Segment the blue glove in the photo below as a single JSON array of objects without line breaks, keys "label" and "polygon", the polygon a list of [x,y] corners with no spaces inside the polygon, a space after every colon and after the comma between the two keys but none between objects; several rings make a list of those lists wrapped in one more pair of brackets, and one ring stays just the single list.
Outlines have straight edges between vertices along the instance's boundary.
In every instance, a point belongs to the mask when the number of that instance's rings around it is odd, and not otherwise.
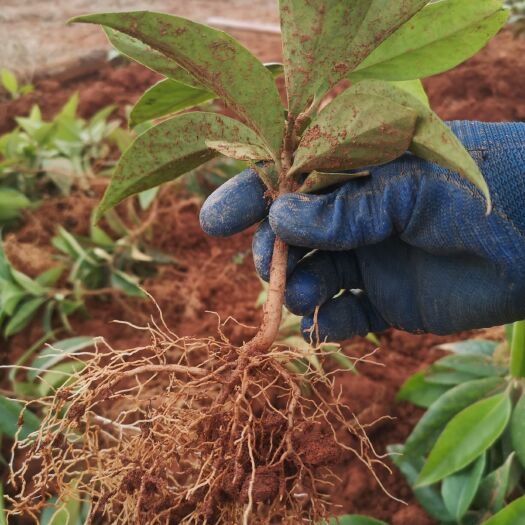
[{"label": "blue glove", "polygon": [[489,124],[469,122],[454,122],[449,125],[478,163],[489,185],[493,202],[493,212],[486,217],[484,198],[474,186],[457,175],[409,154],[389,164],[372,169],[369,177],[350,181],[332,192],[324,195],[287,194],[277,199],[269,208],[263,197],[265,189],[254,172],[246,170],[215,191],[203,205],[200,224],[209,235],[227,237],[263,219],[253,241],[253,255],[258,273],[267,281],[273,242],[276,234],[290,245],[286,301],[289,311],[303,316],[302,327],[305,332],[312,326],[315,307],[320,305],[317,319],[320,339],[334,341],[394,327],[415,333],[428,332],[443,334],[506,323],[525,318],[525,124]]}]

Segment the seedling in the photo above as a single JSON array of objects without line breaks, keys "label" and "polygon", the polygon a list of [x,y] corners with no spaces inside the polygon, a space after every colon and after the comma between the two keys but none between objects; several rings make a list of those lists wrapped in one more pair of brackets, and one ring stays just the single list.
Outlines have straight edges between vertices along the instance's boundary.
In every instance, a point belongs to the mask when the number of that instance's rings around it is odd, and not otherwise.
[{"label": "seedling", "polygon": [[451,354],[439,360],[428,369],[409,378],[398,394],[398,398],[426,407],[427,411],[403,446],[390,447],[394,461],[412,486],[416,497],[430,515],[444,524],[512,525],[515,516],[522,515],[525,503],[523,484],[525,477],[525,442],[523,438],[525,426],[525,396],[523,392],[525,372],[525,323],[521,321],[507,327],[507,341],[501,344],[494,341],[475,339],[442,345]]},{"label": "seedling", "polygon": [[88,121],[77,117],[78,95],[74,94],[51,121],[43,120],[40,108],[34,105],[27,117],[16,117],[18,128],[0,137],[0,191],[18,191],[32,200],[40,199],[43,195],[57,193],[67,196],[72,188],[89,189],[92,178],[97,174],[101,174],[113,167],[114,161],[110,159],[111,148],[110,144],[119,126],[117,121],[107,121],[115,107],[107,107],[101,110]]},{"label": "seedling", "polygon": [[65,294],[60,290],[56,286],[64,270],[63,266],[57,265],[43,272],[34,279],[13,267],[5,255],[3,246],[0,242],[0,301],[2,306],[0,318],[0,325],[3,337],[8,338],[18,333],[28,326],[34,318],[42,313],[43,328],[45,332],[51,332],[52,317],[56,312],[66,330],[70,328],[68,317],[82,306],[82,302],[77,300],[69,294]]},{"label": "seedling", "polygon": [[20,85],[14,73],[8,69],[2,68],[0,71],[0,84],[13,100],[17,99],[21,96],[31,93],[34,89],[34,85],[27,83],[29,84]]},{"label": "seedling", "polygon": [[57,234],[52,240],[52,244],[60,253],[60,258],[69,269],[68,282],[79,298],[89,295],[98,295],[122,293],[130,297],[144,298],[145,294],[140,285],[142,280],[155,274],[158,265],[172,265],[177,262],[171,257],[149,246],[143,239],[144,235],[135,235],[124,223],[116,213],[107,214],[112,225],[111,235],[98,226],[92,225],[89,237],[77,236],[60,227]]},{"label": "seedling", "polygon": [[[487,186],[476,164],[446,125],[431,111],[419,79],[449,69],[478,51],[505,22],[507,14],[499,0],[445,0],[427,5],[428,0],[371,1],[281,0],[280,5],[287,107],[283,107],[273,76],[281,67],[263,65],[252,54],[227,34],[179,17],[149,12],[94,14],[73,20],[102,25],[112,44],[124,55],[167,77],[146,93],[131,115],[134,124],[146,117],[164,118],[216,97],[224,101],[233,117],[215,112],[188,111],[166,119],[140,135],[121,158],[97,212],[99,217],[126,198],[176,178],[220,155],[248,162],[267,186],[270,199],[288,192],[319,190],[366,173],[366,167],[387,163],[408,151],[455,171],[472,182],[491,204]],[[321,373],[309,375],[309,395],[300,392],[297,377],[282,364],[303,356],[299,352],[273,345],[280,327],[286,275],[287,246],[277,238],[274,247],[268,292],[259,333],[238,349],[225,340],[178,339],[160,321],[149,326],[152,345],[122,353],[108,348],[104,358],[94,353],[72,387],[58,391],[43,424],[46,444],[84,429],[82,445],[70,439],[51,456],[39,444],[31,450],[43,468],[15,504],[13,513],[44,504],[42,496],[50,493],[48,478],[57,487],[66,487],[72,478],[71,463],[80,464],[78,492],[93,501],[88,523],[102,516],[114,523],[288,523],[313,522],[327,518],[328,507],[322,486],[327,480],[325,468],[352,451],[371,468],[379,462],[360,426],[351,419],[351,411],[339,403],[330,380]],[[104,402],[125,397],[130,404],[123,411]],[[333,98],[332,88],[347,79],[353,84]],[[96,425],[105,409],[106,426]]]}]

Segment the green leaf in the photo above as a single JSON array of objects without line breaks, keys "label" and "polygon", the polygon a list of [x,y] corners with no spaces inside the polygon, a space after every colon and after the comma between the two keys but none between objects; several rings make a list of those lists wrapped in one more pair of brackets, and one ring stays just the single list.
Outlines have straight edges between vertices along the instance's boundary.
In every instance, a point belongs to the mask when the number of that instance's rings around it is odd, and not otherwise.
[{"label": "green leaf", "polygon": [[66,362],[60,363],[49,370],[40,377],[40,383],[38,386],[38,393],[40,397],[45,397],[53,393],[61,387],[73,381],[75,374],[81,371],[86,365],[80,361],[70,361]]},{"label": "green leaf", "polygon": [[475,355],[492,356],[499,343],[490,340],[474,339],[469,340],[449,343],[441,344],[437,348],[460,355]]},{"label": "green leaf", "polygon": [[440,371],[441,369],[437,367],[432,367],[428,370],[437,370],[436,372],[432,372],[425,376],[425,380],[426,382],[434,384],[448,385],[452,386],[471,381],[478,378],[479,376],[463,372],[447,371]]},{"label": "green leaf", "polygon": [[514,327],[514,323],[510,323],[505,325],[505,335],[507,342],[509,346],[510,347],[512,343],[513,333]]},{"label": "green leaf", "polygon": [[7,281],[1,284],[1,293],[0,295],[2,312],[9,316],[13,315],[14,311],[21,300],[27,296],[27,292],[25,291],[15,283]]},{"label": "green leaf", "polygon": [[78,525],[79,521],[81,502],[81,498],[77,488],[78,484],[78,479],[73,479],[68,485],[65,493],[61,494],[58,501],[51,501],[52,505],[48,505],[41,514],[40,521],[40,525]]},{"label": "green leaf", "polygon": [[407,92],[411,95],[418,99],[421,103],[430,108],[430,104],[429,99],[421,80],[417,79],[416,80],[396,81],[389,82],[394,86]]},{"label": "green leaf", "polygon": [[18,95],[18,83],[15,75],[10,71],[4,68],[0,69],[0,78],[2,85],[9,94],[14,98]]},{"label": "green leaf", "polygon": [[353,173],[330,173],[320,172],[313,170],[307,177],[300,188],[296,191],[302,193],[312,193],[337,184],[341,184],[350,180],[367,176],[370,175],[368,171],[357,172]]},{"label": "green leaf", "polygon": [[0,395],[0,433],[8,436],[14,439],[19,428],[19,423],[21,423],[21,429],[19,435],[20,439],[24,439],[30,434],[38,429],[40,425],[40,420],[34,413],[24,407],[21,403]]},{"label": "green leaf", "polygon": [[418,115],[418,120],[415,133],[413,137],[410,149],[415,155],[458,173],[478,187],[486,198],[488,211],[490,211],[491,205],[489,189],[475,161],[446,124],[433,112],[416,98],[404,90],[397,88],[392,83],[370,80],[360,81],[348,90],[356,94],[361,94],[365,96],[374,95],[385,97],[416,111]]},{"label": "green leaf", "polygon": [[439,399],[435,401],[419,421],[406,441],[404,450],[407,455],[421,456],[428,452],[444,425],[453,417],[473,403],[486,396],[494,393],[505,384],[503,380],[498,378],[488,378],[486,379],[479,379],[458,385],[442,395]]},{"label": "green leaf", "polygon": [[0,525],[8,525],[7,520],[5,509],[4,493],[3,484],[0,483]]},{"label": "green leaf", "polygon": [[405,455],[402,445],[391,445],[386,448],[390,455],[390,459],[401,472],[409,484],[413,489],[414,497],[431,518],[447,523],[453,520],[446,508],[439,492],[433,487],[413,488],[417,478],[423,466],[424,462],[423,458],[417,457],[418,458]]},{"label": "green leaf", "polygon": [[507,369],[493,364],[491,357],[480,355],[451,355],[440,359],[434,363],[434,366],[440,368],[446,368],[465,373],[481,377],[500,376],[507,374]]},{"label": "green leaf", "polygon": [[19,217],[21,211],[30,207],[32,202],[22,193],[14,189],[3,187],[0,190],[0,223],[1,223],[13,220]]},{"label": "green leaf", "polygon": [[138,194],[138,198],[140,206],[142,210],[147,210],[153,202],[157,195],[160,187],[156,187],[144,191]]},{"label": "green leaf", "polygon": [[407,379],[396,396],[396,401],[405,401],[410,402],[417,406],[424,408],[428,408],[449,389],[447,386],[433,384],[426,382],[425,378],[426,376],[424,372],[418,372]]},{"label": "green leaf", "polygon": [[206,144],[206,140],[220,140],[257,146],[262,145],[253,131],[234,119],[219,114],[200,112],[192,112],[174,117],[150,129],[138,137],[121,158],[116,168],[110,184],[98,208],[96,218],[100,218],[106,210],[117,204],[125,198],[168,181],[172,180],[216,156],[216,152],[210,149]]},{"label": "green leaf", "polygon": [[483,523],[483,525],[525,525],[525,496],[523,496],[513,502],[491,518]]},{"label": "green leaf", "polygon": [[479,488],[485,467],[486,463],[486,457],[483,453],[478,460],[471,466],[444,479],[441,490],[444,503],[451,515],[455,518],[459,523],[470,507]]},{"label": "green leaf", "polygon": [[58,281],[62,275],[64,271],[64,266],[55,266],[43,272],[36,277],[35,280],[38,284],[44,287],[53,287]]},{"label": "green leaf", "polygon": [[11,270],[11,274],[15,282],[30,294],[37,296],[45,294],[45,288],[36,281],[32,279],[28,276],[19,271],[12,268]]},{"label": "green leaf", "polygon": [[477,494],[475,502],[481,508],[490,510],[492,512],[498,512],[504,505],[506,497],[508,493],[511,473],[515,456],[515,453],[511,453],[503,465],[486,476],[482,481]]},{"label": "green leaf", "polygon": [[137,297],[144,298],[147,296],[144,292],[140,287],[137,281],[131,276],[119,270],[114,270],[111,275],[111,286],[123,292],[127,295],[131,297]]},{"label": "green leaf", "polygon": [[516,452],[521,465],[525,468],[525,394],[522,394],[514,409],[511,422],[511,438],[513,446]]},{"label": "green leaf", "polygon": [[110,248],[114,246],[115,242],[103,229],[96,225],[92,219],[90,222],[90,237],[93,242],[98,245],[103,247]]},{"label": "green leaf", "polygon": [[304,111],[314,98],[318,99],[330,88],[346,76],[376,48],[384,40],[426,4],[428,0],[398,0],[394,2],[386,2],[382,0],[355,0],[351,2],[342,2],[338,0],[280,0],[280,9],[285,73],[289,102],[289,111],[296,116]]},{"label": "green leaf", "polygon": [[245,48],[230,36],[223,32],[176,16],[145,11],[139,12],[96,14],[75,18],[74,22],[84,22],[100,24],[115,29],[141,41],[181,66],[207,89],[226,101],[236,114],[263,139],[274,157],[278,157],[284,130],[283,108],[271,73]]},{"label": "green leaf", "polygon": [[508,12],[502,9],[502,2],[498,0],[478,0],[472,2],[461,0],[443,0],[427,6],[418,13],[407,23],[402,26],[378,47],[357,67],[351,78],[372,78],[388,80],[405,80],[422,78],[446,71],[461,63],[479,51],[499,30],[507,20]]},{"label": "green leaf", "polygon": [[78,92],[74,92],[70,97],[64,105],[56,117],[56,119],[73,119],[75,118],[79,102],[79,96]]},{"label": "green leaf", "polygon": [[37,310],[46,302],[47,298],[36,297],[21,304],[7,324],[4,330],[5,337],[9,337],[23,330],[31,321]]},{"label": "green leaf", "polygon": [[[217,97],[217,95],[206,89],[192,85],[188,85],[187,82],[174,80],[169,77],[157,83],[146,91],[132,109],[129,119],[129,124],[132,128],[144,122],[162,117],[182,111],[202,104]],[[282,73],[283,68],[281,64],[266,64],[265,67],[271,72],[274,77]]]},{"label": "green leaf", "polygon": [[480,401],[468,407],[455,416],[448,424],[438,439],[427,460],[417,480],[417,486],[425,486],[435,483],[467,466],[484,452],[501,436],[509,421],[512,407],[510,399],[506,392]]},{"label": "green leaf", "polygon": [[130,127],[134,127],[143,122],[161,117],[178,112],[184,109],[191,108],[214,98],[215,95],[208,90],[192,87],[177,81],[169,79],[165,79],[156,84],[145,92],[133,108],[130,114],[129,121]]},{"label": "green leaf", "polygon": [[78,352],[94,345],[95,338],[87,336],[77,336],[58,341],[49,346],[44,347],[35,358],[31,364],[32,370],[28,371],[27,375],[29,379],[33,380],[42,372],[50,369],[65,359]]},{"label": "green leaf", "polygon": [[337,97],[315,118],[302,135],[289,175],[317,170],[324,171],[337,171],[381,164],[391,161],[403,154],[409,147],[414,132],[417,117],[415,112],[409,108],[373,94],[354,94],[350,88]]},{"label": "green leaf", "polygon": [[385,522],[367,516],[361,515],[345,515],[335,518],[331,518],[328,523],[328,525],[389,525]]}]

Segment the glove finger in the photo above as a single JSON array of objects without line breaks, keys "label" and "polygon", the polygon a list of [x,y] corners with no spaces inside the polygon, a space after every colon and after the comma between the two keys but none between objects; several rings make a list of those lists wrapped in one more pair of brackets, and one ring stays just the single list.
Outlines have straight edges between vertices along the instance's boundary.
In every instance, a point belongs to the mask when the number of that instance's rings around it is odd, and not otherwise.
[{"label": "glove finger", "polygon": [[[275,239],[275,235],[271,229],[267,219],[266,219],[259,226],[253,238],[252,245],[252,250],[255,267],[258,274],[264,281],[269,282],[270,267],[273,251],[273,247]],[[289,246],[288,252],[287,275],[290,275],[297,264],[308,252],[308,249]]]},{"label": "glove finger", "polygon": [[373,306],[365,295],[357,296],[349,292],[345,292],[340,296],[330,300],[319,309],[317,319],[317,326],[313,328],[314,322],[314,316],[304,316],[301,322],[301,330],[305,339],[316,344],[327,341],[340,341],[358,335],[363,336],[370,332],[378,332],[384,330],[389,326]]},{"label": "glove finger", "polygon": [[203,230],[211,236],[224,237],[232,235],[241,231],[263,219],[268,214],[268,203],[264,197],[266,188],[254,170],[247,169],[226,182],[211,194],[204,203],[200,212],[200,223]]},{"label": "glove finger", "polygon": [[415,184],[411,178],[402,179],[391,185],[384,182],[382,175],[374,183],[370,180],[354,184],[348,183],[334,192],[324,195],[287,194],[280,197],[272,204],[269,214],[270,224],[277,236],[289,244],[331,251],[354,249],[363,246],[374,244],[402,231],[408,223],[415,198]]},{"label": "glove finger", "polygon": [[317,306],[323,304],[337,294],[342,289],[363,289],[363,283],[356,256],[354,252],[332,252],[320,251],[312,254],[299,262],[287,282],[285,300],[287,308],[296,315],[311,315]]}]

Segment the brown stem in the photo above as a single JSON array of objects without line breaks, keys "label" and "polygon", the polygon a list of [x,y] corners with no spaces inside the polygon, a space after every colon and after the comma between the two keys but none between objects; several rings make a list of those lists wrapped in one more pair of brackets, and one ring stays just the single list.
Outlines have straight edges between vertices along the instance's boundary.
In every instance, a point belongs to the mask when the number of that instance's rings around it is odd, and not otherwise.
[{"label": "brown stem", "polygon": [[[267,297],[263,309],[263,319],[259,330],[255,337],[242,348],[246,356],[264,353],[269,349],[277,337],[282,316],[282,310],[284,302],[284,294],[286,282],[288,247],[283,240],[276,238],[274,245],[270,271],[270,279]],[[293,154],[297,141],[297,135],[296,118],[290,113],[288,120],[285,133],[281,158],[281,171],[279,175],[279,184],[278,193],[282,194],[294,190],[286,176],[293,162]],[[241,360],[241,369],[245,361]]]},{"label": "brown stem", "polygon": [[263,307],[263,319],[259,330],[255,337],[246,344],[244,349],[247,354],[255,354],[262,353],[269,349],[277,337],[282,317],[282,309],[284,301],[284,295],[286,280],[286,274],[288,247],[284,241],[276,238],[274,245],[270,271],[270,278],[268,291],[266,300]]}]

